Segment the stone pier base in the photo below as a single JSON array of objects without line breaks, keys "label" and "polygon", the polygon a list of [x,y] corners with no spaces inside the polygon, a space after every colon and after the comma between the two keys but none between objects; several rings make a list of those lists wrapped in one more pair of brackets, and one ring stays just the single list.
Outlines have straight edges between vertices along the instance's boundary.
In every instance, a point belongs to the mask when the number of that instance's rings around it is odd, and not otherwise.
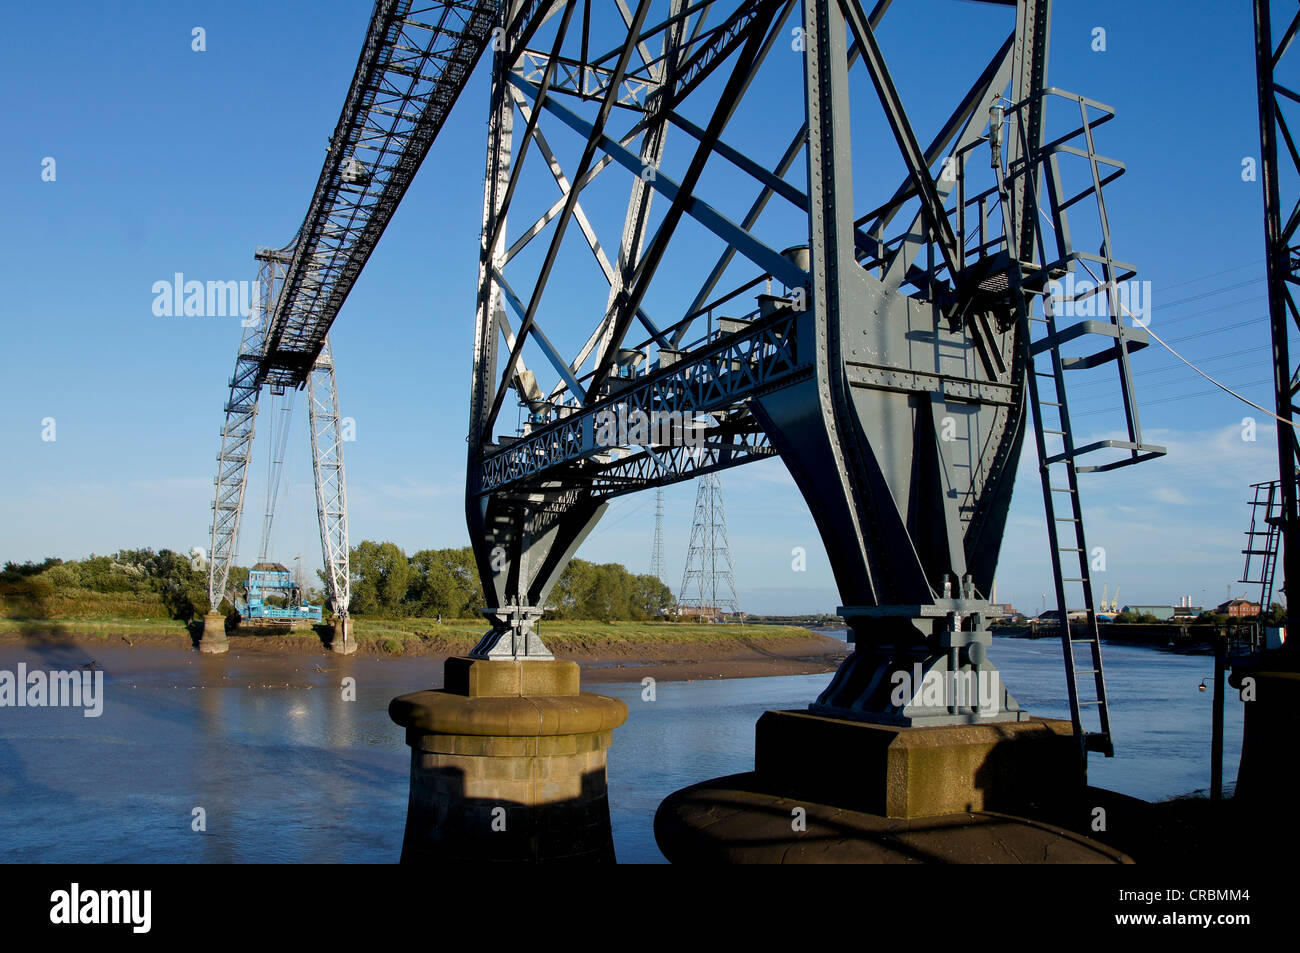
[{"label": "stone pier base", "polygon": [[412,751],[411,788],[401,861],[411,863],[498,862],[614,862],[606,784],[606,752],[614,731],[628,716],[624,702],[579,690],[579,665],[568,661],[527,661],[450,658],[445,665],[445,688],[398,696],[389,705],[390,718],[406,729],[406,740]]},{"label": "stone pier base", "polygon": [[666,857],[673,862],[809,863],[814,862],[891,863],[1124,863],[1126,856],[1059,825],[1076,826],[1087,792],[1080,755],[1069,722],[1040,719],[1009,723],[916,727],[880,725],[796,711],[768,711],[757,724],[754,772],[704,782],[674,793],[662,803],[655,817],[655,838]]},{"label": "stone pier base", "polygon": [[198,645],[200,652],[206,654],[219,654],[227,652],[229,648],[225,627],[226,623],[225,616],[218,612],[209,612],[204,616],[203,625],[203,632]]},{"label": "stone pier base", "polygon": [[891,818],[914,818],[968,811],[989,811],[1036,816],[1083,790],[1085,781],[1077,745],[1068,721],[1037,719],[1017,722],[927,727],[901,727],[820,716],[801,711],[768,711],[761,716],[756,729],[755,772],[788,792]]},{"label": "stone pier base", "polygon": [[357,645],[353,632],[353,619],[349,616],[344,617],[336,617],[334,623],[334,633],[330,645],[330,651],[337,654],[347,655],[354,654],[357,650]]}]

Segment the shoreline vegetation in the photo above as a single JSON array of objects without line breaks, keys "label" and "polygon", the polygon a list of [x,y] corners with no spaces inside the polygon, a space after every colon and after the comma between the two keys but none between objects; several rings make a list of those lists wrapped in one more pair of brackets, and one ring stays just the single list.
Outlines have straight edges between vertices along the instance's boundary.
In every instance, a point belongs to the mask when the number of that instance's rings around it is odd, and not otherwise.
[{"label": "shoreline vegetation", "polygon": [[[128,618],[193,620],[214,609],[229,616],[247,584],[249,567],[230,566],[222,604],[209,607],[207,558],[197,549],[190,555],[146,548],[65,561],[56,557],[20,564],[9,561],[0,570],[0,617],[55,618]],[[350,612],[353,618],[473,619],[486,607],[478,567],[469,547],[421,550],[410,556],[392,542],[377,543],[365,540],[350,549]],[[547,618],[609,621],[661,619],[670,616],[677,605],[670,589],[657,576],[633,574],[619,563],[597,564],[574,558],[568,564],[548,597]],[[316,571],[317,586],[302,573],[295,582],[302,604],[327,605],[322,571]]]},{"label": "shoreline vegetation", "polygon": [[[542,622],[541,636],[557,658],[577,661],[587,681],[638,681],[647,676],[666,681],[831,673],[851,648],[842,640],[795,626],[726,624],[583,622]],[[0,617],[0,649],[72,647],[92,652],[141,650],[192,653],[197,637],[195,628],[174,620],[55,618],[28,619]],[[468,653],[488,628],[481,620],[355,619],[354,627],[359,657],[418,658],[434,660]],[[328,626],[277,634],[236,630],[229,634],[230,652],[243,658],[327,655]]]},{"label": "shoreline vegetation", "polygon": [[[570,563],[552,595],[538,631],[556,657],[575,660],[587,670],[599,670],[601,679],[652,676],[665,679],[830,673],[849,652],[847,643],[809,628],[836,624],[828,615],[732,619],[722,624],[671,620],[675,602],[669,588],[656,577],[632,574],[620,564],[595,564],[576,559]],[[107,651],[107,647],[194,650],[208,606],[206,569],[191,557],[168,550],[140,549],[70,561],[49,558],[39,563],[7,563],[0,572],[0,646],[76,646]],[[375,657],[444,657],[467,654],[487,630],[477,569],[468,548],[424,550],[408,557],[396,544],[365,541],[352,548],[352,621],[360,655]],[[327,611],[324,624],[290,631],[229,625],[230,650],[247,655],[299,655],[324,653],[332,636],[332,619]],[[227,592],[236,593],[247,576],[247,569],[234,567]],[[310,602],[322,603],[323,594],[304,585]]]}]

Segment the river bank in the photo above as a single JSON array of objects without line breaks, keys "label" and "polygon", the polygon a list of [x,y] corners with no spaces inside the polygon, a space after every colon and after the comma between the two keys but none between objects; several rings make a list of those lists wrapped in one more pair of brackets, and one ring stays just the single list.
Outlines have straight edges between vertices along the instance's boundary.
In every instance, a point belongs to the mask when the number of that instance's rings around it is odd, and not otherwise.
[{"label": "river bank", "polygon": [[[602,681],[638,681],[646,677],[670,681],[832,673],[850,649],[844,641],[805,629],[781,626],[556,622],[546,624],[541,634],[557,658],[577,661],[587,678]],[[162,621],[143,624],[138,620],[0,620],[0,652],[7,656],[85,654],[91,657],[110,656],[126,670],[172,664],[180,657],[194,653],[194,635],[179,623]],[[355,620],[359,658],[411,658],[430,663],[440,675],[443,659],[468,653],[483,634],[484,623],[466,620],[437,623],[427,620]],[[326,657],[326,633],[309,630],[285,634],[231,633],[229,655],[251,663],[259,660]]]}]

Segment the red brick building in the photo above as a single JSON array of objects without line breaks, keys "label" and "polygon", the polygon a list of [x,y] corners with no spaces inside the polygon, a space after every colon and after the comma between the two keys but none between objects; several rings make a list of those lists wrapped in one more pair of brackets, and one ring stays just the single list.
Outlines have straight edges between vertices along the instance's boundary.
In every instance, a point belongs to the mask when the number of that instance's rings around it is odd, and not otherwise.
[{"label": "red brick building", "polygon": [[1222,615],[1226,615],[1231,618],[1241,618],[1258,616],[1260,609],[1260,605],[1243,598],[1236,598],[1223,603],[1216,607],[1215,612]]}]

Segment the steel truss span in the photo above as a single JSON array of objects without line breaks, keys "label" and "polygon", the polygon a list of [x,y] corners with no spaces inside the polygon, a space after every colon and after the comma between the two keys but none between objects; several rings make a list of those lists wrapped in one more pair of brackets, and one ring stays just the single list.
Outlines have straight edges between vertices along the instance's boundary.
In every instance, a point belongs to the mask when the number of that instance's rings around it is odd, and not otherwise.
[{"label": "steel truss span", "polygon": [[[498,5],[494,0],[438,0],[376,0],[353,78],[304,219],[295,239],[282,250],[260,249],[258,295],[253,318],[245,326],[226,409],[213,513],[208,593],[214,611],[226,596],[230,569],[235,557],[260,394],[264,385],[281,394],[285,389],[307,387],[314,477],[328,595],[336,613],[346,619],[350,597],[346,490],[334,363],[326,335],[485,48]],[[267,534],[274,513],[267,509]]]},{"label": "steel truss span", "polygon": [[287,250],[290,256],[282,294],[273,302],[258,382],[297,387],[304,383],[322,347],[324,338],[394,213],[488,41],[490,25],[499,5],[493,0],[377,0],[358,63],[302,226]]},{"label": "steel truss span", "polygon": [[[890,676],[918,664],[937,675],[993,672],[984,620],[1024,434],[1032,429],[1039,456],[1074,722],[1082,750],[1110,751],[1109,726],[1077,476],[1129,465],[1164,452],[1142,439],[1128,359],[1148,338],[1124,307],[1135,270],[1113,254],[1103,191],[1125,171],[1099,147],[1099,131],[1115,114],[1101,103],[1046,85],[1051,3],[1039,0],[979,4],[988,48],[939,116],[911,116],[889,67],[910,59],[945,64],[942,31],[901,31],[896,50],[878,38],[889,0],[748,0],[587,0],[564,4],[506,3],[496,12],[468,446],[467,518],[494,625],[475,651],[487,657],[548,655],[533,627],[564,567],[614,497],[779,454],[806,500],[828,551],[857,648],[814,709],[907,725],[1025,717],[1005,690],[993,711],[928,707],[918,695],[900,706],[889,698]],[[1121,439],[1075,441],[1066,384],[1085,372],[1114,374]],[[899,177],[881,190],[880,156],[887,151]],[[952,49],[969,54],[973,33],[957,30]],[[1068,621],[1080,601],[1089,610],[1087,624]]]},{"label": "steel truss span", "polygon": [[[240,516],[260,388],[310,387],[318,505],[330,585],[346,606],[346,498],[328,329],[481,53],[491,45],[491,84],[468,446],[466,514],[493,625],[475,651],[483,657],[549,657],[534,628],[557,578],[613,497],[780,455],[818,524],[858,647],[813,709],[898,724],[941,724],[1025,717],[1005,690],[990,710],[931,706],[919,694],[899,704],[887,690],[897,672],[989,676],[985,619],[1023,437],[1032,428],[1044,498],[1073,720],[1082,751],[1112,749],[1078,477],[1133,464],[1164,452],[1143,440],[1128,361],[1149,339],[1125,304],[1136,270],[1113,254],[1104,192],[1125,170],[1099,147],[1110,108],[1046,84],[1051,8],[1048,0],[992,1],[942,49],[942,30],[900,30],[898,48],[883,48],[877,35],[891,3],[854,0],[609,0],[420,4],[380,0],[302,229],[287,249],[262,255],[264,325],[246,328],[231,386],[214,503],[212,596],[224,594]],[[1086,371],[1115,375],[1118,439],[1075,440],[1066,385]],[[938,116],[911,115],[889,66],[915,57],[971,73]],[[883,157],[898,171],[893,187],[881,189]],[[1072,622],[1068,609],[1083,603],[1087,623]]]}]

